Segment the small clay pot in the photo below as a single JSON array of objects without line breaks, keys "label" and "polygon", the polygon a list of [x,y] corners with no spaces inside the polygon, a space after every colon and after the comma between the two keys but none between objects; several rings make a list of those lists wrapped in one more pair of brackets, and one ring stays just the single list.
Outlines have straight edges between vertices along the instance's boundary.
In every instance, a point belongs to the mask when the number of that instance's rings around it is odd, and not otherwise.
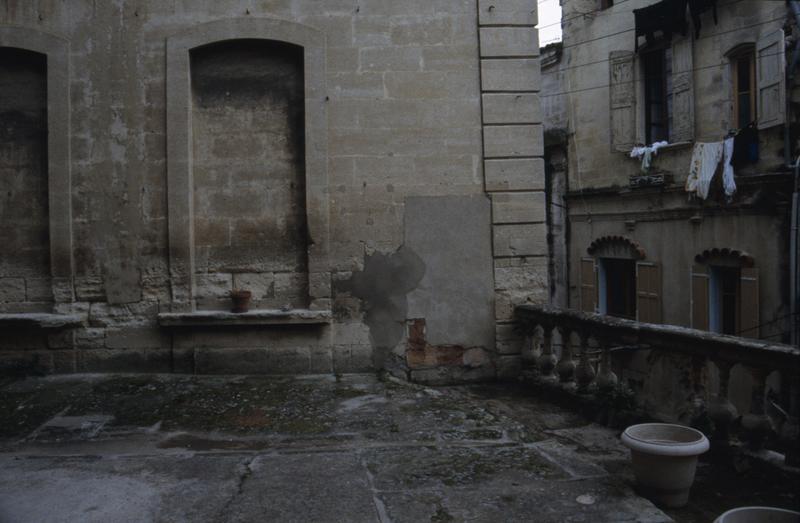
[{"label": "small clay pot", "polygon": [[659,423],[648,423],[628,427],[621,436],[622,442],[631,449],[633,467],[640,493],[658,505],[674,508],[685,506],[688,502],[690,488],[694,480],[698,456],[709,449],[709,441],[700,431],[679,425]]},{"label": "small clay pot", "polygon": [[244,313],[249,310],[250,302],[252,294],[251,291],[243,290],[235,290],[230,292],[230,296],[232,301],[233,306],[232,311],[234,313]]}]

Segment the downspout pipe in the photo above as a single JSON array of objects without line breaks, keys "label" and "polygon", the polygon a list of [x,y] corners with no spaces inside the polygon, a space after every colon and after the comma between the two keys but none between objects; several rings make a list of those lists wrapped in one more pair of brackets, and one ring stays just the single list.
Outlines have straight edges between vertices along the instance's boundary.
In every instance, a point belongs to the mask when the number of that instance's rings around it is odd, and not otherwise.
[{"label": "downspout pipe", "polygon": [[[800,40],[795,42],[791,60],[786,71],[786,105],[785,110],[786,120],[784,126],[784,156],[786,168],[793,169],[792,158],[790,128],[791,106],[791,99],[790,94],[793,86],[795,75],[795,71],[800,60]],[[788,0],[787,2],[794,16],[797,27],[800,28],[800,1],[796,0]]]},{"label": "downspout pipe", "polygon": [[800,185],[800,157],[799,155],[794,165],[794,189],[792,197],[792,208],[790,238],[790,306],[791,344],[795,346],[800,346],[800,269],[798,257],[798,249],[800,241],[800,210],[797,208],[800,203],[800,194],[798,190]]},{"label": "downspout pipe", "polygon": [[[798,206],[800,202],[800,155],[794,163],[794,183],[792,201],[790,236],[790,305],[791,343],[795,346],[800,346],[800,269],[798,255],[798,249],[800,242],[800,210]],[[795,70],[800,59],[800,41],[796,41],[794,47],[791,61],[787,70],[786,95],[786,120],[784,126],[784,153],[787,167],[791,167],[790,163],[791,153],[791,138],[790,134],[791,120],[791,93],[795,76]],[[800,28],[800,0],[786,0],[793,14],[798,28]]]}]

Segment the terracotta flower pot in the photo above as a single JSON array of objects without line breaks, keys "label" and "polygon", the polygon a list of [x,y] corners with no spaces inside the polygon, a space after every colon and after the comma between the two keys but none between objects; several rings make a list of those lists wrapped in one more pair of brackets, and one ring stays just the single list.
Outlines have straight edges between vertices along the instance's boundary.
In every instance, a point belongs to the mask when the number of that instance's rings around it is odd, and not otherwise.
[{"label": "terracotta flower pot", "polygon": [[716,519],[713,523],[797,523],[800,519],[800,512],[770,507],[751,506],[736,508],[725,512]]},{"label": "terracotta flower pot", "polygon": [[622,433],[621,442],[631,449],[633,467],[640,493],[655,503],[667,507],[682,507],[688,503],[689,491],[694,480],[698,456],[709,449],[709,440],[699,431],[691,428],[673,424],[650,423],[630,426]]},{"label": "terracotta flower pot", "polygon": [[244,313],[248,311],[252,294],[251,291],[243,290],[235,290],[230,292],[230,296],[233,304],[232,312],[237,313]]}]

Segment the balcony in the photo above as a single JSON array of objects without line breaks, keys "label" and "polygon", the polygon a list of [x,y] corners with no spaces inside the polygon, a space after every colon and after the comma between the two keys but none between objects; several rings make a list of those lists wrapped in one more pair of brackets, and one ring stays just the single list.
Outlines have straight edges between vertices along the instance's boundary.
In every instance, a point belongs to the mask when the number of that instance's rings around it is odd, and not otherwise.
[{"label": "balcony", "polygon": [[571,310],[525,305],[515,309],[517,324],[527,343],[526,354],[531,382],[541,392],[581,410],[602,422],[619,427],[637,420],[654,420],[692,425],[706,433],[712,441],[712,450],[718,453],[746,453],[794,467],[799,466],[798,437],[798,414],[800,410],[800,349],[788,345],[724,335],[675,326],[652,324]]}]

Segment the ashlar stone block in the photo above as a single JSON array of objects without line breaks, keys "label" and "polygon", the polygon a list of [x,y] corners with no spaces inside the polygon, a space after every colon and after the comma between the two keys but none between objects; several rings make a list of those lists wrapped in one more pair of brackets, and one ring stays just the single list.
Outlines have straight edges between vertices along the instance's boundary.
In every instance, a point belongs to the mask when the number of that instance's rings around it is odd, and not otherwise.
[{"label": "ashlar stone block", "polygon": [[540,156],[544,155],[542,125],[509,125],[507,126],[484,126],[484,149],[486,158],[501,157]]},{"label": "ashlar stone block", "polygon": [[539,224],[520,224],[498,225],[493,226],[494,250],[494,256],[543,256],[547,254],[546,230],[546,225],[543,223]]},{"label": "ashlar stone block", "polygon": [[506,57],[539,56],[538,30],[531,27],[515,27],[481,27],[480,33],[481,57]]},{"label": "ashlar stone block", "polygon": [[536,91],[540,89],[541,78],[540,63],[538,58],[527,58],[523,59],[491,59],[481,60],[481,78],[483,91]]},{"label": "ashlar stone block", "polygon": [[482,25],[506,25],[510,24],[519,25],[528,25],[533,26],[537,24],[538,20],[537,0],[479,0],[479,23]]},{"label": "ashlar stone block", "polygon": [[483,123],[488,124],[525,124],[538,123],[542,122],[539,95],[530,93],[516,93],[500,94],[483,94]]},{"label": "ashlar stone block", "polygon": [[492,159],[484,161],[485,182],[487,191],[523,190],[543,190],[545,185],[544,160],[540,158],[522,158],[518,159]]},{"label": "ashlar stone block", "polygon": [[519,223],[544,222],[546,213],[545,196],[545,192],[518,192],[516,193],[496,193],[492,195],[493,223],[497,224],[510,223]]}]

